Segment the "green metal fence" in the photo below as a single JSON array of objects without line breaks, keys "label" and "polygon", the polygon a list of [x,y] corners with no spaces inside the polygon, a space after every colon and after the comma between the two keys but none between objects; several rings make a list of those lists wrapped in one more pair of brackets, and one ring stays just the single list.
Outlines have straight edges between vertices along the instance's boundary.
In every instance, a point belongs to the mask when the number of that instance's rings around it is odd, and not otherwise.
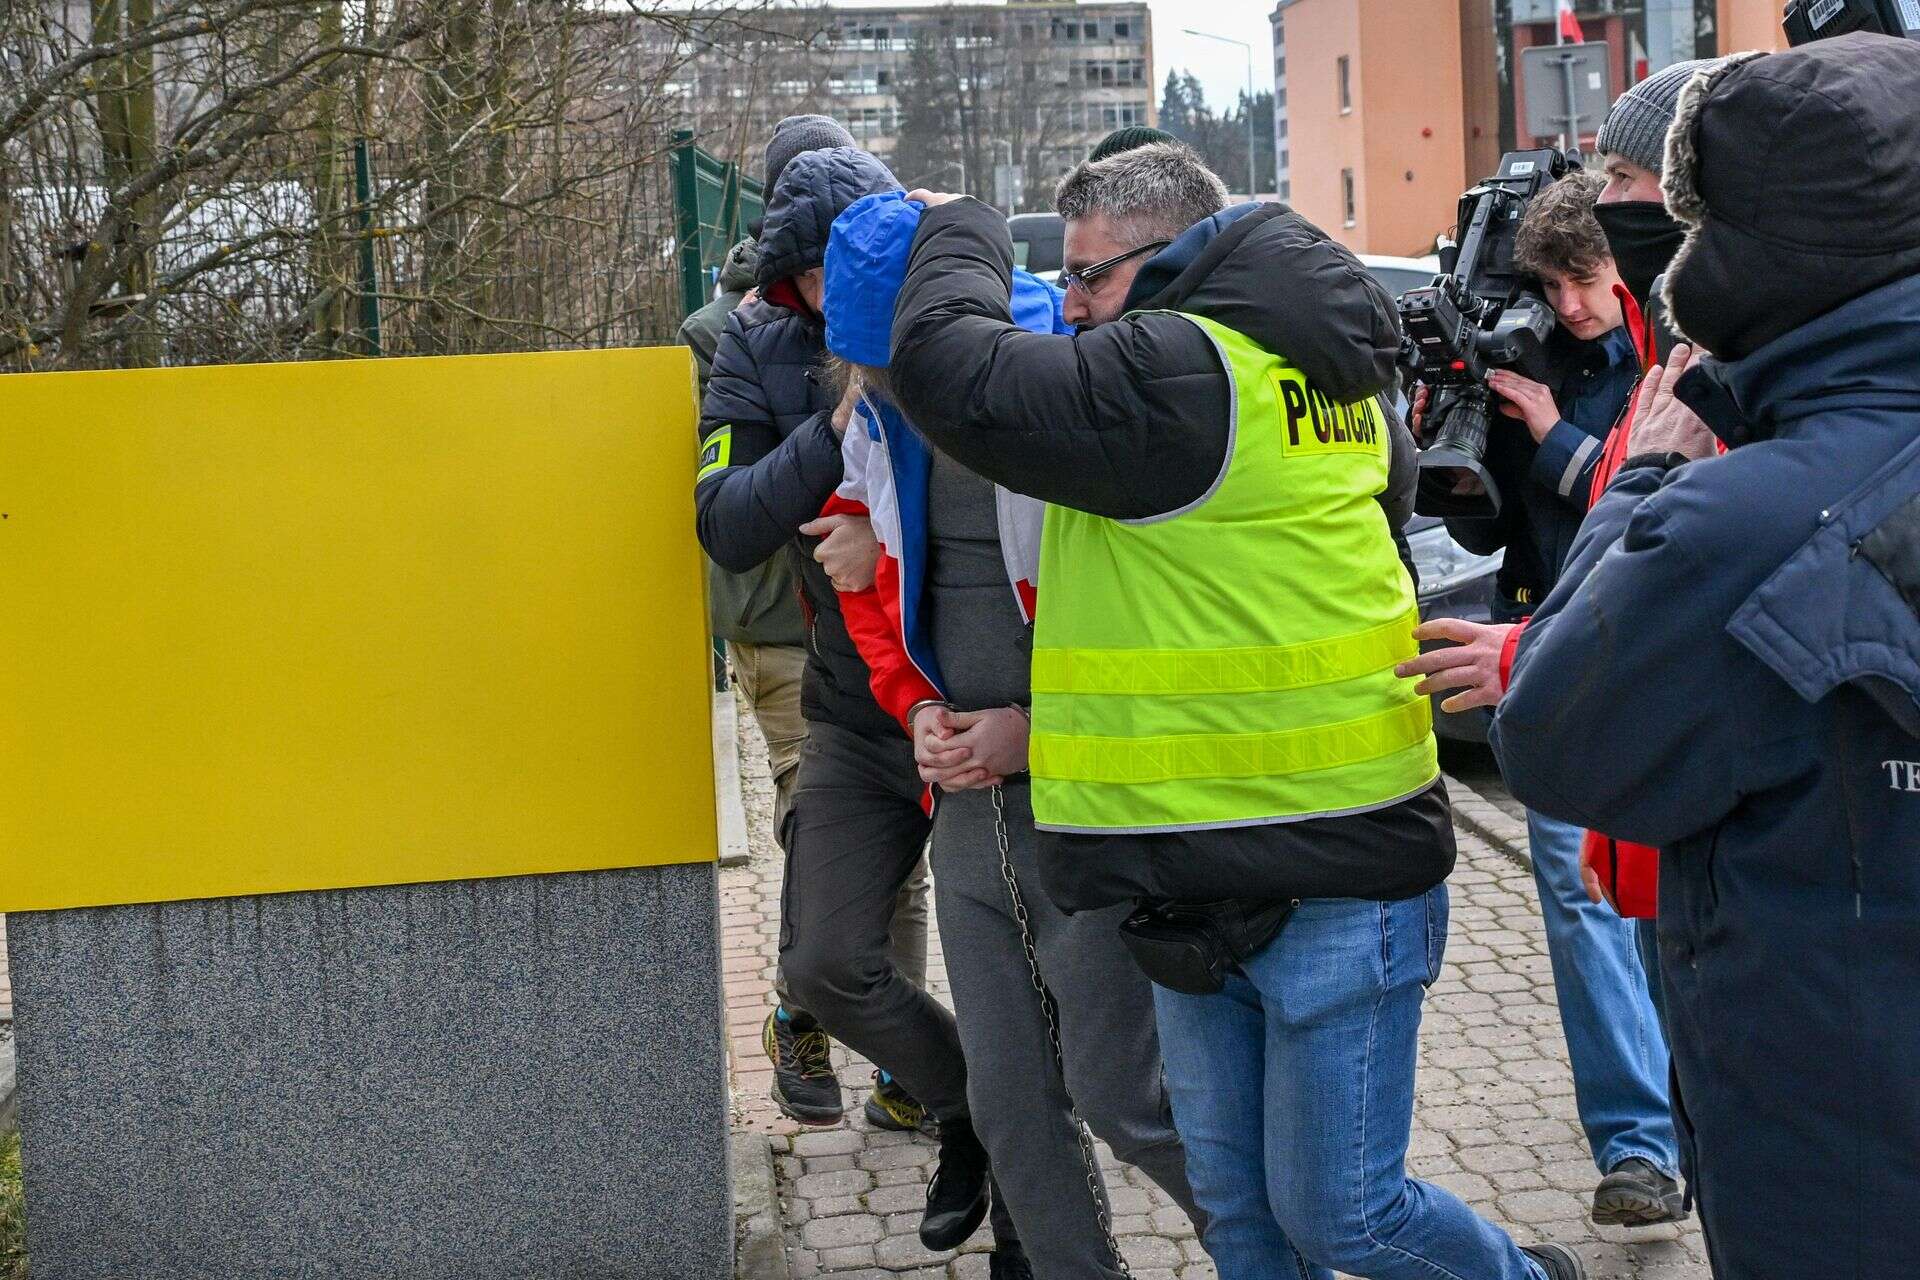
[{"label": "green metal fence", "polygon": [[721,161],[697,146],[690,130],[675,132],[673,156],[674,185],[683,311],[689,314],[709,302],[718,269],[729,250],[764,212],[764,194],[760,184],[743,176],[737,163]]}]

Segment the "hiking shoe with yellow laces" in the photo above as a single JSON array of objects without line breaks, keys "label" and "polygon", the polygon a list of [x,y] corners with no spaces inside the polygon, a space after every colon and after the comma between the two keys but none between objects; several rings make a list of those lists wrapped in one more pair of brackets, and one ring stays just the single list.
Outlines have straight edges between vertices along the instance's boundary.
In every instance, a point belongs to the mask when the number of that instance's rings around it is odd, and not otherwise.
[{"label": "hiking shoe with yellow laces", "polygon": [[831,1039],[809,1014],[780,1007],[768,1016],[763,1032],[763,1047],[775,1070],[771,1097],[783,1114],[805,1125],[826,1126],[838,1123],[845,1113],[840,1084],[830,1061]]}]

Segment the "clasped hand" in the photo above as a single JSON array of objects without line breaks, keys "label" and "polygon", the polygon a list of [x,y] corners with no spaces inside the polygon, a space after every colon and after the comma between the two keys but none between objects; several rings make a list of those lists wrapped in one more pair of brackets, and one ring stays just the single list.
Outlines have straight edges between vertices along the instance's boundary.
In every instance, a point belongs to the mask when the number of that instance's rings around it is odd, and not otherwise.
[{"label": "clasped hand", "polygon": [[1001,785],[1006,778],[1025,771],[1028,765],[1029,718],[1020,710],[1009,706],[976,711],[959,711],[936,703],[923,706],[914,717],[912,737],[916,764],[922,781],[949,791],[986,788]]}]

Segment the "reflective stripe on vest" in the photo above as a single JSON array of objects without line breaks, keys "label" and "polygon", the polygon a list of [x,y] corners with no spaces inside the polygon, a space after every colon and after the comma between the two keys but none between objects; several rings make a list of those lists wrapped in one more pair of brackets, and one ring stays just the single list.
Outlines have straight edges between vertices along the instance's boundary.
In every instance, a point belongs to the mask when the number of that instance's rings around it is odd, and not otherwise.
[{"label": "reflective stripe on vest", "polygon": [[1187,509],[1155,520],[1125,523],[1058,507],[1047,510],[1033,660],[1033,731],[1030,747],[1036,820],[1046,829],[1093,832],[1200,829],[1273,823],[1381,807],[1421,791],[1438,777],[1429,701],[1392,673],[1394,665],[1415,653],[1416,600],[1376,497],[1386,484],[1391,439],[1374,401],[1339,406],[1309,387],[1299,371],[1243,336],[1203,317],[1188,317],[1212,338],[1232,379],[1234,422],[1228,457],[1212,489]]},{"label": "reflective stripe on vest", "polygon": [[1299,688],[1351,679],[1397,665],[1419,653],[1412,632],[1419,620],[1417,610],[1371,630],[1352,635],[1290,645],[1209,650],[1093,649],[1040,650],[1033,654],[1031,685],[1033,693],[1123,694],[1260,692]]}]

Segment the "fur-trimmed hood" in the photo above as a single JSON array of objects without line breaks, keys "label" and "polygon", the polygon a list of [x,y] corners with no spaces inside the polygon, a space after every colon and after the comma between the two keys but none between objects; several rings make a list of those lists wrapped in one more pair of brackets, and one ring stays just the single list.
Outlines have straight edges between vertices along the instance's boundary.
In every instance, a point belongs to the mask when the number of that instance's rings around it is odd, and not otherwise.
[{"label": "fur-trimmed hood", "polygon": [[1740,53],[1700,72],[1682,92],[1667,140],[1662,186],[1669,211],[1691,229],[1664,278],[1663,299],[1674,328],[1723,360],[1736,360],[1852,299],[1920,271],[1920,113],[1920,42],[1856,33],[1776,54]]}]

